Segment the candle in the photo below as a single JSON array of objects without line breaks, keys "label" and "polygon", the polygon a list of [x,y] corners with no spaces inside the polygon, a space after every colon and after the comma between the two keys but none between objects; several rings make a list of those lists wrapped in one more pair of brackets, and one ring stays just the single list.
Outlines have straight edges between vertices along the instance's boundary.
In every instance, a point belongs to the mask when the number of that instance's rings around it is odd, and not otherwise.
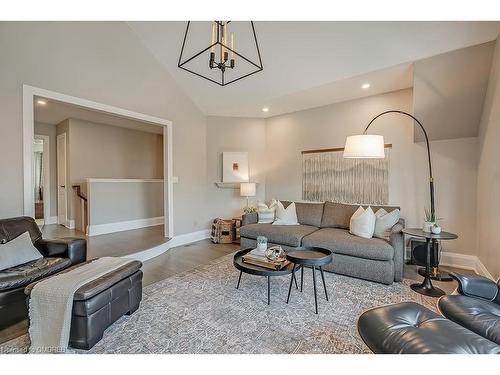
[{"label": "candle", "polygon": [[215,51],[215,47],[214,45],[216,37],[216,25],[214,21],[212,24],[212,34],[211,43],[212,47],[211,48],[211,52],[214,53]]},{"label": "candle", "polygon": [[231,52],[231,59],[234,59],[234,33],[231,33],[231,45],[230,47],[232,51]]}]

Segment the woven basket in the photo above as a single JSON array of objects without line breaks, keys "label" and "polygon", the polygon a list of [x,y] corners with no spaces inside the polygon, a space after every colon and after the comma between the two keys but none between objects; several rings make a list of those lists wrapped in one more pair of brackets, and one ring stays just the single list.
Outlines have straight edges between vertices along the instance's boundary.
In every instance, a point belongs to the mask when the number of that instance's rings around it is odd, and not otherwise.
[{"label": "woven basket", "polygon": [[211,239],[213,243],[232,243],[234,239],[234,220],[225,220],[218,218],[213,220],[211,232]]}]

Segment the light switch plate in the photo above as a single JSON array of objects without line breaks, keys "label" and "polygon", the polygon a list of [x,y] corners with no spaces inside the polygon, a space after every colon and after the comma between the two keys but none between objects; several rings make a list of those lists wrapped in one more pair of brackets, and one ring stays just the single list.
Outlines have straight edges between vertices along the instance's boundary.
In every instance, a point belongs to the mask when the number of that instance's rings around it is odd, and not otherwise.
[{"label": "light switch plate", "polygon": [[172,183],[178,183],[179,181],[179,180],[178,176],[173,176],[172,179]]}]

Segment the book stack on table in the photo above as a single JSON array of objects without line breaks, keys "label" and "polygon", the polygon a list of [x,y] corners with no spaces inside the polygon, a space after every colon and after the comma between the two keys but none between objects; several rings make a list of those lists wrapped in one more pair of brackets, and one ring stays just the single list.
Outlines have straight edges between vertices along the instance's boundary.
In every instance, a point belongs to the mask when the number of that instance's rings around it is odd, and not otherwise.
[{"label": "book stack on table", "polygon": [[242,257],[243,262],[254,265],[270,269],[280,270],[286,266],[290,263],[288,260],[274,261],[269,260],[265,255],[256,249],[254,249]]}]

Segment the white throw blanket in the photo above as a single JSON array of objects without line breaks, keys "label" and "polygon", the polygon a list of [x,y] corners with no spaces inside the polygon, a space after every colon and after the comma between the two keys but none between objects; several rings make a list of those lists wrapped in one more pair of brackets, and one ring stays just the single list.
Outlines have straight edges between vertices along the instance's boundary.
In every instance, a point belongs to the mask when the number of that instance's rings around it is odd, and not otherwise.
[{"label": "white throw blanket", "polygon": [[74,293],[82,286],[134,260],[132,259],[103,257],[67,272],[51,277],[36,284],[30,293],[29,312],[30,321],[29,334],[31,342],[30,353],[62,353],[66,352],[69,340]]}]

